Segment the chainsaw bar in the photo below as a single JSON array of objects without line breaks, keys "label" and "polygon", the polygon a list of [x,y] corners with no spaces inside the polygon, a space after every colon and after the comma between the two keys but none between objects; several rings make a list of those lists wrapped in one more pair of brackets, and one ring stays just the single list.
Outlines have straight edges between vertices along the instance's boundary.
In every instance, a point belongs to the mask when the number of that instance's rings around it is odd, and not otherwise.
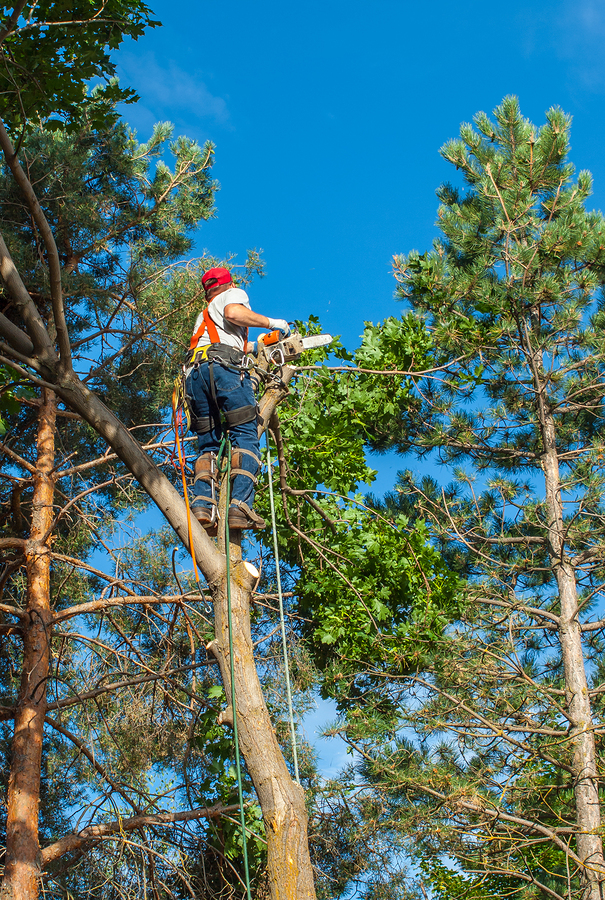
[{"label": "chainsaw bar", "polygon": [[303,337],[301,342],[304,350],[325,346],[332,342],[333,338],[331,334],[318,334],[320,335],[315,335]]}]

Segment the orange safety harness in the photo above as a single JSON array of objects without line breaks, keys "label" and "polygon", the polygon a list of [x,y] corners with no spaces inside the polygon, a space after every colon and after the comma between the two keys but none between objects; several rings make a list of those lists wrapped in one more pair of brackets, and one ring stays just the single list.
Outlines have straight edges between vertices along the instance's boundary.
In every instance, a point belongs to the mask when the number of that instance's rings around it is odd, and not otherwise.
[{"label": "orange safety harness", "polygon": [[[202,322],[192,336],[189,349],[192,351],[196,349],[200,338],[207,332],[211,343],[216,344],[221,343],[216,325],[206,307],[202,314]],[[244,341],[244,352],[247,345],[248,339],[248,328],[245,328]]]},{"label": "orange safety harness", "polygon": [[203,315],[202,321],[199,327],[192,336],[190,344],[190,350],[196,348],[199,340],[207,330],[211,343],[220,343],[220,338],[215,324],[210,316],[207,307],[203,312],[202,317]]}]

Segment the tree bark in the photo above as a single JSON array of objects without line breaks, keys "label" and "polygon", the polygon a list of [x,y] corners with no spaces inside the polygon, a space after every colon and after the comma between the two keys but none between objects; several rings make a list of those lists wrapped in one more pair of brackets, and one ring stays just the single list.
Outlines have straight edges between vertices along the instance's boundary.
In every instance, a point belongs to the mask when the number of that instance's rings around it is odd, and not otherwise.
[{"label": "tree bark", "polygon": [[572,763],[576,812],[576,846],[582,869],[579,874],[582,886],[582,900],[603,900],[605,884],[605,862],[601,832],[601,816],[595,735],[588,686],[579,611],[576,575],[566,550],[566,530],[557,445],[557,431],[547,392],[547,384],[542,365],[542,350],[538,336],[533,339],[529,327],[522,326],[521,341],[526,351],[536,396],[536,406],[543,449],[540,460],[545,482],[545,503],[547,518],[547,543],[551,569],[556,578],[560,605],[560,613],[557,626],[564,672],[566,711],[571,727]]},{"label": "tree bark", "polygon": [[[238,732],[240,748],[260,802],[267,836],[268,872],[272,900],[312,900],[316,897],[307,837],[307,815],[303,788],[292,780],[277,742],[269,714],[266,707],[255,667],[250,626],[250,598],[255,579],[240,560],[234,565],[231,587],[231,597],[234,655],[234,675]],[[225,579],[215,594],[215,638],[208,648],[218,660],[227,697],[231,696],[227,585]],[[233,555],[237,556],[237,547],[233,546]]]},{"label": "tree bark", "polygon": [[37,443],[37,464],[34,476],[33,509],[30,537],[25,546],[27,580],[26,617],[22,621],[23,647],[23,674],[16,708],[7,804],[6,864],[0,891],[0,900],[36,900],[39,894],[40,856],[38,824],[43,734],[47,700],[47,681],[49,673],[52,618],[50,599],[50,530],[53,518],[54,480],[52,475],[55,453],[56,398],[51,391],[45,390],[39,416]]},{"label": "tree bark", "polygon": [[195,554],[200,568],[210,587],[219,583],[224,574],[226,560],[198,522],[192,516],[193,549],[189,545],[186,505],[183,498],[159,469],[128,430],[100,399],[85,386],[72,371],[65,375],[57,375],[56,391],[71,410],[76,411],[106,441],[158,507],[185,546]]},{"label": "tree bark", "polygon": [[558,628],[564,670],[566,707],[571,725],[571,740],[573,748],[574,793],[575,797],[577,832],[576,837],[577,853],[584,867],[581,875],[583,886],[583,900],[602,900],[605,877],[597,764],[593,721],[583,651],[576,582],[574,570],[565,552],[565,528],[554,422],[548,411],[544,411],[542,432],[545,451],[542,458],[548,519],[548,537],[551,565],[557,581],[560,600],[560,617]]}]

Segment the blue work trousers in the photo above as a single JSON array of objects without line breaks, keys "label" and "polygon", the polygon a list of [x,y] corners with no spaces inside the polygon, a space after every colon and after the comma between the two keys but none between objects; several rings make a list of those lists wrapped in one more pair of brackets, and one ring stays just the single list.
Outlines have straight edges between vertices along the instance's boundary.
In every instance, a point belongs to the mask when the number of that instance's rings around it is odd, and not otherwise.
[{"label": "blue work trousers", "polygon": [[[215,360],[211,363],[205,361],[196,365],[186,378],[186,393],[193,415],[200,417],[210,417],[212,426],[209,432],[198,435],[198,450],[200,455],[209,452],[218,453],[224,427],[221,423],[219,411],[226,412],[257,404],[249,373],[230,368]],[[229,427],[229,434],[233,447],[251,451],[260,459],[260,452],[256,417],[253,421]],[[235,475],[232,486],[232,500],[244,501],[252,510],[254,499],[254,480],[246,475]],[[206,481],[198,480],[193,487],[194,500],[192,505],[210,506],[204,501],[211,498],[211,487]],[[249,454],[242,454],[240,467],[255,477],[258,471],[258,464]],[[216,402],[212,395],[209,368],[212,364]]]}]

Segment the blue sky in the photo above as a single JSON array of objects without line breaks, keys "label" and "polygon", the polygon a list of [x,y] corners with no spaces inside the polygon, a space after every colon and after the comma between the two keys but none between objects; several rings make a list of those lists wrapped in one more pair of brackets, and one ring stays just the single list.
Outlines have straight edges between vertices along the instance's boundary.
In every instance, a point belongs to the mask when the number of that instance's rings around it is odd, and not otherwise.
[{"label": "blue sky", "polygon": [[[116,56],[121,81],[136,88],[142,100],[124,113],[144,141],[156,120],[172,120],[179,134],[216,143],[217,217],[201,228],[197,248],[221,255],[235,251],[243,261],[247,248],[263,248],[267,276],[249,289],[253,308],[260,312],[289,319],[318,315],[327,331],[341,335],[350,348],[356,347],[365,320],[377,321],[402,309],[393,299],[392,255],[429,247],[435,234],[436,186],[456,176],[437,151],[477,110],[491,111],[507,93],[518,95],[525,116],[542,125],[546,108],[557,104],[574,117],[571,157],[578,169],[589,168],[595,177],[594,208],[605,208],[605,55],[605,5],[595,0],[512,0],[505,4],[436,2],[313,0],[301,3],[182,0],[148,0],[164,26],[123,47]],[[391,487],[402,461],[391,455],[381,459],[377,491]],[[329,771],[343,761],[342,746],[335,742],[319,750]],[[308,731],[331,714],[321,707]]]},{"label": "blue sky", "polygon": [[163,26],[124,46],[116,56],[120,77],[139,91],[141,103],[126,109],[126,117],[144,140],[156,120],[171,120],[178,131],[200,141],[210,138],[216,143],[217,218],[201,228],[197,249],[220,254],[263,248],[267,275],[249,291],[254,309],[290,319],[318,314],[327,331],[342,334],[348,346],[355,347],[365,319],[376,321],[400,310],[393,300],[392,254],[431,246],[436,212],[435,188],[454,174],[437,151],[480,108],[489,112],[509,92],[518,95],[524,115],[542,124],[546,108],[557,103],[574,116],[571,156],[578,169],[589,168],[595,176],[594,207],[605,206],[605,164],[603,160],[605,89],[605,6],[596,0],[510,2],[505,4],[430,2],[423,5],[399,0],[376,0],[371,4],[348,0],[309,0],[305,4],[227,0],[220,2],[149,0]]},{"label": "blue sky", "polygon": [[[605,5],[599,0],[524,0],[505,4],[432,2],[423,5],[402,0],[375,0],[370,4],[349,0],[309,0],[304,4],[226,0],[220,2],[148,0],[163,25],[124,47],[116,56],[120,78],[137,89],[142,100],[124,112],[144,140],[157,120],[172,120],[178,133],[216,143],[217,217],[201,228],[197,248],[221,255],[234,251],[243,262],[247,248],[263,248],[267,276],[253,285],[249,296],[256,311],[289,319],[318,315],[326,331],[341,335],[349,348],[357,346],[364,320],[378,321],[402,310],[393,299],[392,255],[429,248],[435,235],[436,187],[456,174],[437,152],[479,110],[491,111],[507,93],[518,95],[524,115],[540,125],[546,109],[555,104],[574,116],[571,157],[578,169],[589,168],[595,177],[594,207],[605,209],[605,55]],[[390,453],[375,464],[381,474],[373,488],[379,493],[391,488],[403,462]]]}]

